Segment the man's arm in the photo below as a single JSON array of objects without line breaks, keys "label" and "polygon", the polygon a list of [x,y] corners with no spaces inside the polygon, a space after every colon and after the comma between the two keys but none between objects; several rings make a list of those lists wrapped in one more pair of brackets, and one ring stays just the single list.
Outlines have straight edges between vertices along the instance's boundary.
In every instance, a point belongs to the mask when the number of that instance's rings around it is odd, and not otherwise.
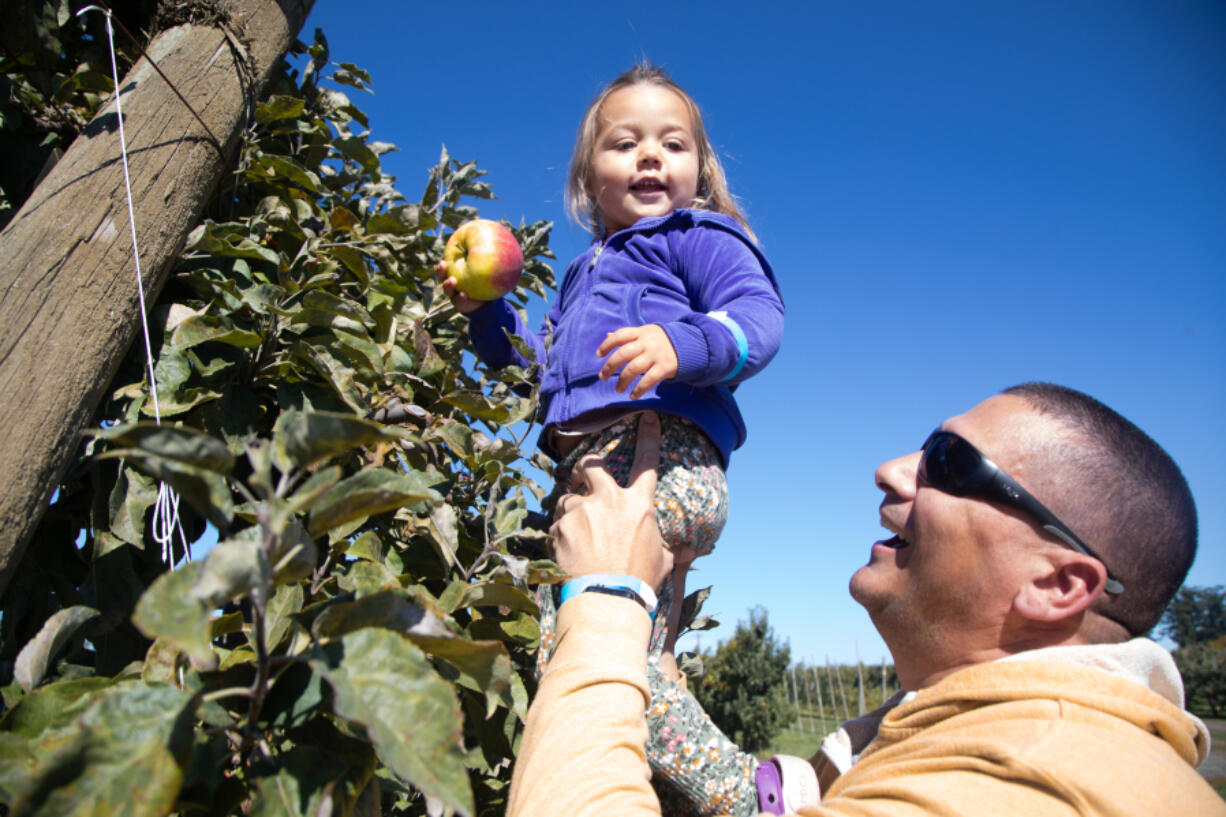
[{"label": "man's arm", "polygon": [[[659,815],[659,805],[650,783],[650,774],[645,755],[647,701],[646,658],[651,622],[645,610],[629,598],[583,592],[558,609],[559,642],[531,705],[511,788],[509,814],[513,817],[547,817],[551,815]],[[671,569],[671,554],[664,548],[654,516],[655,469],[659,460],[659,420],[648,412],[640,422],[636,459],[629,489],[620,489],[595,457],[584,460],[578,470],[590,493],[584,496],[568,494],[557,504],[560,516],[553,529],[557,562],[571,576],[608,572],[634,576],[657,588]]]}]

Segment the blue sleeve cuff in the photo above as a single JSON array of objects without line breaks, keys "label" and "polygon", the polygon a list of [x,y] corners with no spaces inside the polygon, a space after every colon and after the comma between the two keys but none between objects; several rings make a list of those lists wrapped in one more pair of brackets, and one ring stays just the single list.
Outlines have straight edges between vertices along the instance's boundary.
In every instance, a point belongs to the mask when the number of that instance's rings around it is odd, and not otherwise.
[{"label": "blue sleeve cuff", "polygon": [[707,312],[708,316],[716,320],[729,329],[735,340],[737,348],[737,360],[732,371],[718,382],[725,382],[733,379],[742,371],[749,357],[749,349],[747,337],[741,327],[723,310]]}]

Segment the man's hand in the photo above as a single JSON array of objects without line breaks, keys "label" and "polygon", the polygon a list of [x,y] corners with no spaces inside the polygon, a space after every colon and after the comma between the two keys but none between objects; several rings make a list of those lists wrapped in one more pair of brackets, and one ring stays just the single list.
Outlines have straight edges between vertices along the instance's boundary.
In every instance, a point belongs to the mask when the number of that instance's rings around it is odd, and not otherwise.
[{"label": "man's hand", "polygon": [[628,488],[621,488],[605,469],[601,459],[594,456],[583,458],[575,470],[588,492],[584,495],[566,493],[557,504],[558,519],[550,530],[554,538],[555,560],[572,577],[601,572],[635,576],[657,589],[672,570],[673,556],[665,547],[655,518],[654,499],[659,461],[660,423],[655,413],[645,412],[639,422],[636,450]]},{"label": "man's hand", "polygon": [[629,397],[636,400],[657,384],[676,376],[678,369],[678,359],[675,350],[664,329],[655,323],[641,326],[622,328],[608,334],[595,353],[600,357],[610,355],[603,365],[598,376],[604,381],[620,370],[616,390],[620,393],[624,393],[637,376],[642,375]]},{"label": "man's hand", "polygon": [[489,302],[474,299],[458,289],[456,279],[447,275],[445,262],[440,260],[436,266],[436,273],[442,281],[444,292],[458,311],[463,314],[470,313]]}]

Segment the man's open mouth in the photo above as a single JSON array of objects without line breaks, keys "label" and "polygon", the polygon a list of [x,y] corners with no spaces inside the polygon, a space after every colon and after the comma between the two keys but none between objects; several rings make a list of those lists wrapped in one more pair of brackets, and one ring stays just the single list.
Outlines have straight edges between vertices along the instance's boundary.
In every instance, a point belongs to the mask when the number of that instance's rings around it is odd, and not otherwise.
[{"label": "man's open mouth", "polygon": [[892,549],[901,549],[909,546],[910,542],[907,540],[896,534],[888,539],[882,540],[879,544]]}]

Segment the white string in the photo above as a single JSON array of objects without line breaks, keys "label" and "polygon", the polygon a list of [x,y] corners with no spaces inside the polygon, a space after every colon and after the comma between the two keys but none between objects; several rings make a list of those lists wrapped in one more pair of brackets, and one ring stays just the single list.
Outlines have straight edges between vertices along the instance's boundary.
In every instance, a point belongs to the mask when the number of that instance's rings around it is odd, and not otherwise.
[{"label": "white string", "polygon": [[[161,424],[160,410],[143,287],[139,252],[121,101],[121,89],[118,75],[111,10],[91,5],[78,10],[77,17],[91,10],[102,12],[105,16],[115,94],[115,101],[129,221],[135,266],[138,300],[146,357],[146,364],[156,423]],[[176,530],[186,559],[191,562],[191,551],[179,518],[179,495],[164,483],[159,483],[152,522],[153,539],[161,546],[162,559],[173,570],[175,566],[173,555],[173,540]]]}]

